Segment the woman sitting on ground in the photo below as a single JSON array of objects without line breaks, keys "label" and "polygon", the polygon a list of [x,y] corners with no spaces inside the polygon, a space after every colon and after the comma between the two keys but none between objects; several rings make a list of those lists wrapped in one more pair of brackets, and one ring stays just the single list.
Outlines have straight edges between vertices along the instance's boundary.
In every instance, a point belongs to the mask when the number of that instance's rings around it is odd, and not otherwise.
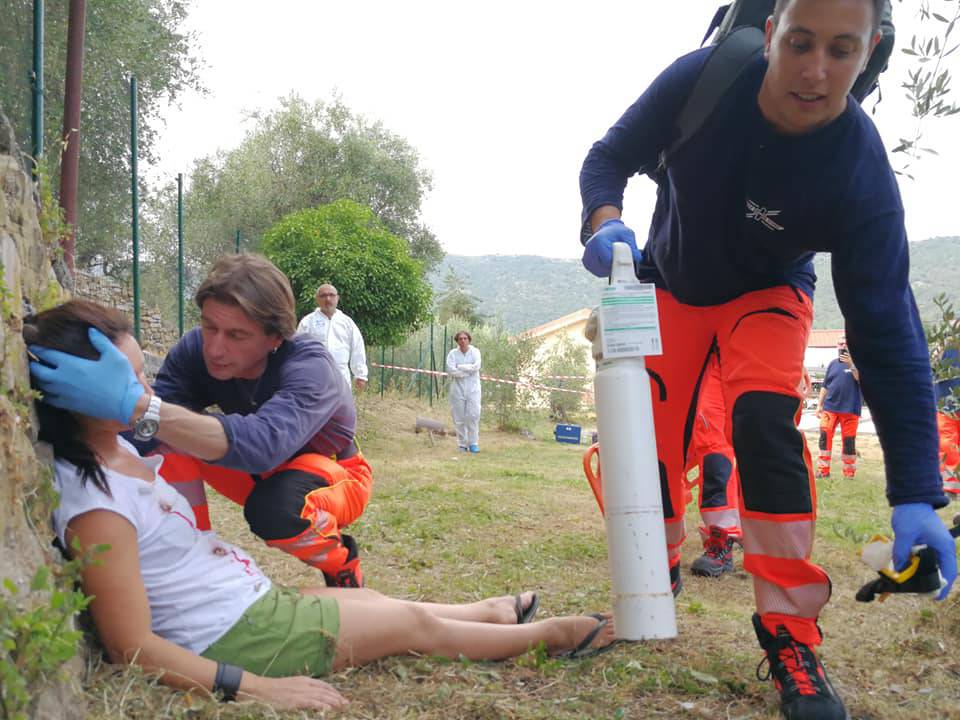
[{"label": "woman sitting on ground", "polygon": [[[386,657],[413,653],[479,660],[503,659],[519,655],[542,642],[551,654],[579,657],[610,646],[614,638],[610,615],[557,617],[530,623],[537,606],[533,592],[461,605],[422,603],[390,598],[371,590],[321,587],[294,590],[275,587],[246,553],[209,532],[198,531],[189,503],[157,474],[163,457],[142,457],[118,433],[128,429],[111,420],[75,415],[38,402],[40,437],[54,445],[56,484],[62,499],[54,515],[55,531],[65,547],[85,552],[103,543],[110,547],[83,570],[83,592],[94,597],[89,610],[111,662],[136,664],[161,674],[161,681],[176,688],[208,688],[228,699],[240,693],[286,709],[341,707],[347,701],[329,684],[313,678]],[[143,373],[143,355],[123,314],[87,301],[72,301],[26,320],[24,335],[38,361],[30,369],[38,377],[64,353],[95,359],[114,345],[127,357],[138,381],[151,391]]]}]

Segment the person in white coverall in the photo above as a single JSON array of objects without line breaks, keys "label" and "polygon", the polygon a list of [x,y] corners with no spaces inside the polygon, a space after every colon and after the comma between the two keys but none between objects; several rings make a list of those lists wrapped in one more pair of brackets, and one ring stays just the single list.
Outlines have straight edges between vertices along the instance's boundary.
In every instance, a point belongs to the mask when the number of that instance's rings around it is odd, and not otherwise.
[{"label": "person in white coverall", "polygon": [[360,330],[352,319],[337,308],[339,297],[337,289],[329,284],[322,284],[316,292],[317,310],[303,317],[298,326],[297,331],[310,333],[318,338],[332,355],[349,387],[352,373],[357,390],[362,391],[366,385],[368,377],[364,341]]},{"label": "person in white coverall", "polygon": [[480,379],[481,357],[480,351],[471,345],[472,337],[467,331],[463,330],[455,335],[454,339],[458,345],[449,352],[446,359],[446,370],[451,379],[449,394],[453,419],[457,434],[460,451],[479,452],[479,422],[481,406],[481,384]]}]

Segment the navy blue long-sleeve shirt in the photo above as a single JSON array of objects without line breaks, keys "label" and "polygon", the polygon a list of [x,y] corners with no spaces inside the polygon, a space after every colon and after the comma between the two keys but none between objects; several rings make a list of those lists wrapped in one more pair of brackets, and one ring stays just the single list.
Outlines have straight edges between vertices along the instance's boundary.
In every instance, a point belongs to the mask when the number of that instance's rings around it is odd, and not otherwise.
[{"label": "navy blue long-sleeve shirt", "polygon": [[199,412],[215,404],[222,412],[215,415],[224,427],[229,449],[215,464],[252,473],[266,472],[304,451],[332,456],[350,446],[354,437],[356,413],[351,392],[330,354],[314,336],[299,334],[283,342],[275,353],[269,354],[267,368],[258,380],[215,380],[207,371],[202,355],[202,335],[198,328],[185,334],[167,355],[153,385],[154,390],[162,400]]},{"label": "navy blue long-sleeve shirt", "polygon": [[[816,277],[811,263],[816,252],[831,252],[835,291],[845,319],[848,345],[859,370],[864,398],[871,409],[885,457],[888,499],[893,504],[924,501],[938,507],[946,504],[938,469],[934,395],[925,338],[908,280],[909,259],[903,209],[896,181],[875,126],[852,97],[844,113],[822,129],[800,136],[779,135],[761,115],[757,99],[767,62],[759,57],[738,79],[697,134],[673,155],[665,172],[657,173],[658,197],[638,277],[669,291],[682,303],[698,306],[721,304],[748,292],[788,284],[812,297]],[[589,152],[580,175],[584,220],[603,204],[622,208],[623,191],[630,176],[654,164],[675,137],[675,121],[712,49],[708,48],[683,56],[662,73]]]}]

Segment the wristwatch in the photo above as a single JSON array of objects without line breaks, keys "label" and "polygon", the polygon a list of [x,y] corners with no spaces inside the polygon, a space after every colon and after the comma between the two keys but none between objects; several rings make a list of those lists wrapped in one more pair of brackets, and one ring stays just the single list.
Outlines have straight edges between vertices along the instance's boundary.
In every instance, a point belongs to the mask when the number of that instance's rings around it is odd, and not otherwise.
[{"label": "wristwatch", "polygon": [[161,400],[158,395],[154,394],[151,398],[147,409],[143,416],[137,420],[134,426],[134,438],[139,441],[146,441],[152,439],[159,429]]}]

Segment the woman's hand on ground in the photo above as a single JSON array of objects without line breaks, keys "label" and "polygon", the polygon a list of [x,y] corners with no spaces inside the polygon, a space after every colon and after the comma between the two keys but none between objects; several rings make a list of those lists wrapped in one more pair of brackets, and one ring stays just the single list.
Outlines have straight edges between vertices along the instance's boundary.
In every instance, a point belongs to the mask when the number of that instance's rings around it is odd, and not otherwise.
[{"label": "woman's hand on ground", "polygon": [[321,680],[303,676],[280,678],[252,677],[250,673],[245,673],[244,680],[256,678],[253,683],[244,682],[240,692],[267,703],[277,709],[341,709],[349,703],[333,686]]}]

